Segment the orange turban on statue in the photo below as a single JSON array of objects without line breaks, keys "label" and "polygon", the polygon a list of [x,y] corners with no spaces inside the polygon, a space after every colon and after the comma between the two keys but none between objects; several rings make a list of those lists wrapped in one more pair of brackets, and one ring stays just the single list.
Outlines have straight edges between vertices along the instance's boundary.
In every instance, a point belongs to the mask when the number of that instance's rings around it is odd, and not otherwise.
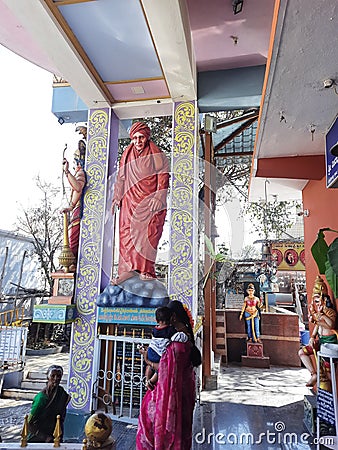
[{"label": "orange turban on statue", "polygon": [[131,139],[133,138],[134,134],[138,132],[144,135],[147,139],[148,140],[150,139],[151,131],[150,129],[145,123],[141,122],[135,122],[131,127],[129,133]]}]

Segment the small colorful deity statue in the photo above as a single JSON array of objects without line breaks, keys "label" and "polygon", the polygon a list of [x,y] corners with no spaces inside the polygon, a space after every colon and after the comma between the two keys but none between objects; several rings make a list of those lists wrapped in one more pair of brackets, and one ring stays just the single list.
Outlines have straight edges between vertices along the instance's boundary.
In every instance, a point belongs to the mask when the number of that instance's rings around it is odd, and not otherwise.
[{"label": "small colorful deity statue", "polygon": [[247,295],[244,299],[243,307],[239,318],[242,320],[244,314],[247,336],[247,340],[250,342],[261,342],[260,337],[259,323],[260,321],[260,308],[262,307],[262,303],[260,299],[254,295],[255,293],[255,288],[253,283],[249,283],[247,287]]},{"label": "small colorful deity statue", "polygon": [[337,335],[337,330],[335,329],[336,317],[336,312],[328,294],[327,287],[323,279],[318,275],[314,285],[311,304],[309,306],[309,321],[313,323],[314,327],[308,345],[304,346],[300,349],[299,354],[301,361],[311,374],[310,378],[306,385],[308,387],[312,387],[316,385],[317,381],[317,371],[315,362],[311,358],[312,355],[316,356],[316,352],[320,349],[320,345],[325,343],[338,344]]}]

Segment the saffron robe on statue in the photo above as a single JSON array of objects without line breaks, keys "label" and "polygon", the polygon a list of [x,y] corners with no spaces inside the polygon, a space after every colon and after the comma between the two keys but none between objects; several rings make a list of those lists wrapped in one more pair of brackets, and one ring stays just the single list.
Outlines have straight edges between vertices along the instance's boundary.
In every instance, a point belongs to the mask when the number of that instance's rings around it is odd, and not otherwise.
[{"label": "saffron robe on statue", "polygon": [[[162,234],[166,213],[166,199],[169,182],[169,164],[166,155],[150,140],[148,144],[140,153],[132,143],[125,150],[121,158],[120,165],[114,189],[114,199],[121,202],[119,224],[119,253],[118,276],[126,272],[135,271],[155,277],[155,263],[158,244]],[[149,204],[152,197],[160,200],[163,205],[160,211],[151,211]]]}]

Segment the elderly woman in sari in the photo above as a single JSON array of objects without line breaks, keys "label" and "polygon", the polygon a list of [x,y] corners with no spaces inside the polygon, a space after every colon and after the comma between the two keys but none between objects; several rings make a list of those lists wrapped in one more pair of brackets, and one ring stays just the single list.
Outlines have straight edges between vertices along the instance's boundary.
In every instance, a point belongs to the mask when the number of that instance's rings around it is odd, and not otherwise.
[{"label": "elderly woman in sari", "polygon": [[29,428],[28,442],[53,442],[53,434],[56,424],[56,419],[57,415],[60,415],[61,421],[61,428],[63,434],[63,424],[66,414],[66,408],[71,398],[69,394],[59,385],[63,374],[63,370],[61,366],[53,365],[49,367],[47,374],[47,384],[45,388],[34,397],[30,413],[28,419],[28,430]]},{"label": "elderly woman in sari", "polygon": [[136,450],[148,450],[152,449],[161,450],[173,449],[190,450],[192,443],[192,423],[195,398],[195,378],[194,367],[201,365],[201,355],[195,344],[191,321],[187,312],[182,303],[178,301],[171,301],[168,306],[172,311],[171,323],[177,332],[172,336],[171,341],[161,358],[159,364],[154,367],[158,372],[158,381],[153,390],[148,390],[142,402],[136,439]]},{"label": "elderly woman in sari", "polygon": [[150,129],[144,122],[135,122],[130,130],[131,143],[123,153],[121,158],[116,182],[114,188],[112,207],[113,215],[116,207],[120,208],[119,229],[119,253],[118,276],[112,279],[112,284],[117,285],[138,274],[143,281],[155,278],[155,262],[158,244],[162,234],[166,213],[166,200],[169,181],[169,165],[166,155],[150,139]]}]

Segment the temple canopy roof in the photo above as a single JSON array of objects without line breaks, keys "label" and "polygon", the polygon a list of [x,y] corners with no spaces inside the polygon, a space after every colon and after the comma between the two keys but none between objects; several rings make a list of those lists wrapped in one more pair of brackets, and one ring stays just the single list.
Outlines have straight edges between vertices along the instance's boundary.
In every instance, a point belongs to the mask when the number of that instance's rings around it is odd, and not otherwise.
[{"label": "temple canopy roof", "polygon": [[[243,10],[238,14],[233,14],[233,0],[159,0],[31,0],[27,2],[15,0],[0,0],[0,44],[56,75],[58,81],[55,86],[75,106],[61,117],[66,121],[78,121],[79,117],[71,114],[86,108],[111,107],[120,119],[172,114],[172,102],[197,99],[200,112],[261,108],[252,171],[251,195],[259,197],[265,178],[271,178],[270,189],[272,195],[274,189],[284,190],[287,196],[299,191],[314,174],[307,171],[301,157],[324,159],[325,135],[337,112],[337,98],[335,94],[337,49],[332,40],[337,28],[338,6],[335,0],[320,2],[313,0],[275,0],[243,1]],[[293,158],[293,165],[299,167],[299,177],[290,176],[286,168],[291,164],[276,164],[275,158]],[[233,150],[240,146],[243,152],[250,143],[249,126],[243,133],[243,144],[235,140]],[[326,79],[334,80],[330,88],[323,87]],[[325,175],[318,169],[318,179]]]}]

